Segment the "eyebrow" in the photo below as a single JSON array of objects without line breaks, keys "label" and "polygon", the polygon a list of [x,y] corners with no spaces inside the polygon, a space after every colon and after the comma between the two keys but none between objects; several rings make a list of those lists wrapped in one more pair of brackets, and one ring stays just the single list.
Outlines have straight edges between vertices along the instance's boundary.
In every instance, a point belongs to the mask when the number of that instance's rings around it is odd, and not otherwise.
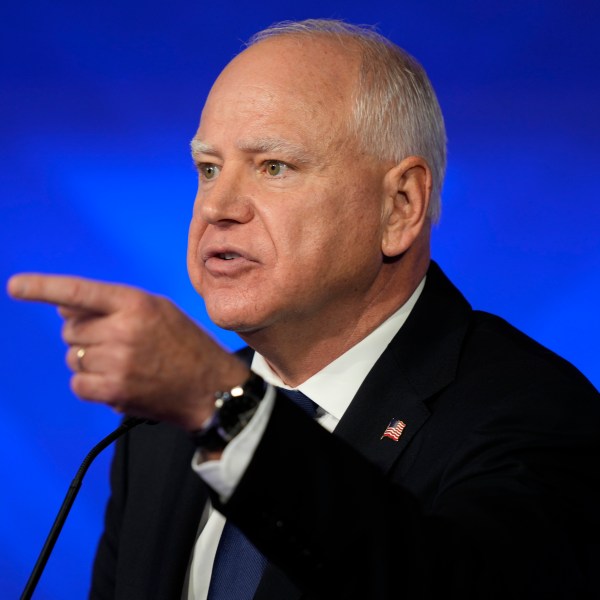
[{"label": "eyebrow", "polygon": [[269,137],[256,138],[245,140],[240,140],[237,145],[240,150],[252,153],[281,153],[289,155],[301,160],[307,161],[309,157],[307,151],[300,145],[281,138]]},{"label": "eyebrow", "polygon": [[191,140],[190,145],[192,156],[199,154],[216,154],[216,150],[212,146],[194,138]]},{"label": "eyebrow", "polygon": [[[282,154],[293,157],[296,160],[302,162],[310,162],[310,154],[300,145],[281,138],[271,137],[263,137],[261,138],[242,139],[236,144],[237,148],[244,152],[257,154],[262,153],[268,154],[269,153]],[[190,144],[192,152],[192,156],[199,154],[219,155],[219,152],[211,145],[194,138]]]}]

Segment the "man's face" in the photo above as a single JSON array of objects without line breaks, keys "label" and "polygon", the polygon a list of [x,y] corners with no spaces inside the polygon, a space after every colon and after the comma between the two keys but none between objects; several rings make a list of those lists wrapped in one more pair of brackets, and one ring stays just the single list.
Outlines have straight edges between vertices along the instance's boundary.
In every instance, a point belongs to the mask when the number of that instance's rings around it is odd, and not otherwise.
[{"label": "man's face", "polygon": [[353,88],[358,76],[358,58],[327,43],[304,42],[294,39],[281,38],[264,41],[246,50],[227,67],[210,91],[193,144],[195,161],[199,172],[199,183],[189,235],[188,268],[193,285],[205,301],[210,318],[219,326],[244,333],[302,323],[306,334],[325,334],[329,328],[346,327],[369,303],[381,277],[383,176],[389,167],[362,153],[348,132]]}]

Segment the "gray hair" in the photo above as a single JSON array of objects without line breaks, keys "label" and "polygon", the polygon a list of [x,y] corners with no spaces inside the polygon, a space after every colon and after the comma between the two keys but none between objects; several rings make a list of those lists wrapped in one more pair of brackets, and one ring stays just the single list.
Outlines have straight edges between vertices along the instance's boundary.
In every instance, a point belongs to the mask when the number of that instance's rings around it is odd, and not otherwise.
[{"label": "gray hair", "polygon": [[415,58],[370,27],[353,25],[337,20],[316,19],[297,22],[285,21],[274,25],[255,34],[248,42],[250,46],[269,38],[280,36],[326,36],[342,45],[349,42],[361,52],[361,64],[355,96],[351,130],[361,141],[364,150],[382,160],[391,160],[398,162],[411,155],[423,156],[431,168],[433,180],[429,216],[434,223],[438,220],[441,212],[441,193],[446,165],[446,135],[443,117],[436,95],[424,69]]}]

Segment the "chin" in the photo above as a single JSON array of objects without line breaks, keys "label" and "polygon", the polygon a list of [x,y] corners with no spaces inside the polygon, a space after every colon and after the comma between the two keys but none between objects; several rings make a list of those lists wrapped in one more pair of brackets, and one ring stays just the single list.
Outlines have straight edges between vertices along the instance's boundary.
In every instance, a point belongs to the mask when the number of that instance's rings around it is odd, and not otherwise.
[{"label": "chin", "polygon": [[260,324],[258,323],[256,318],[249,318],[249,311],[238,307],[225,307],[221,305],[216,307],[207,302],[206,307],[208,315],[213,323],[220,328],[225,330],[232,331],[236,333],[249,332],[254,331],[260,328]]},{"label": "chin", "polygon": [[281,314],[281,305],[273,302],[271,298],[253,294],[244,289],[237,288],[233,290],[229,289],[205,289],[203,297],[207,313],[213,323],[222,329],[239,333],[250,333],[262,330],[278,321]]}]

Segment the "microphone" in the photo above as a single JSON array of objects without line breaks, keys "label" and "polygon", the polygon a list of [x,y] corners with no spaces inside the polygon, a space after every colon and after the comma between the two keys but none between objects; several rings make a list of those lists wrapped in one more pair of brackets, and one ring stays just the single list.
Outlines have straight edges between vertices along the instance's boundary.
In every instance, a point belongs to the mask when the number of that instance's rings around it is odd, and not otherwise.
[{"label": "microphone", "polygon": [[34,567],[19,600],[29,600],[32,596],[72,506],[82,483],[83,478],[93,460],[107,447],[118,438],[133,428],[141,424],[156,424],[155,421],[134,417],[126,417],[118,427],[93,447],[84,459],[71,483],[61,506]]}]

